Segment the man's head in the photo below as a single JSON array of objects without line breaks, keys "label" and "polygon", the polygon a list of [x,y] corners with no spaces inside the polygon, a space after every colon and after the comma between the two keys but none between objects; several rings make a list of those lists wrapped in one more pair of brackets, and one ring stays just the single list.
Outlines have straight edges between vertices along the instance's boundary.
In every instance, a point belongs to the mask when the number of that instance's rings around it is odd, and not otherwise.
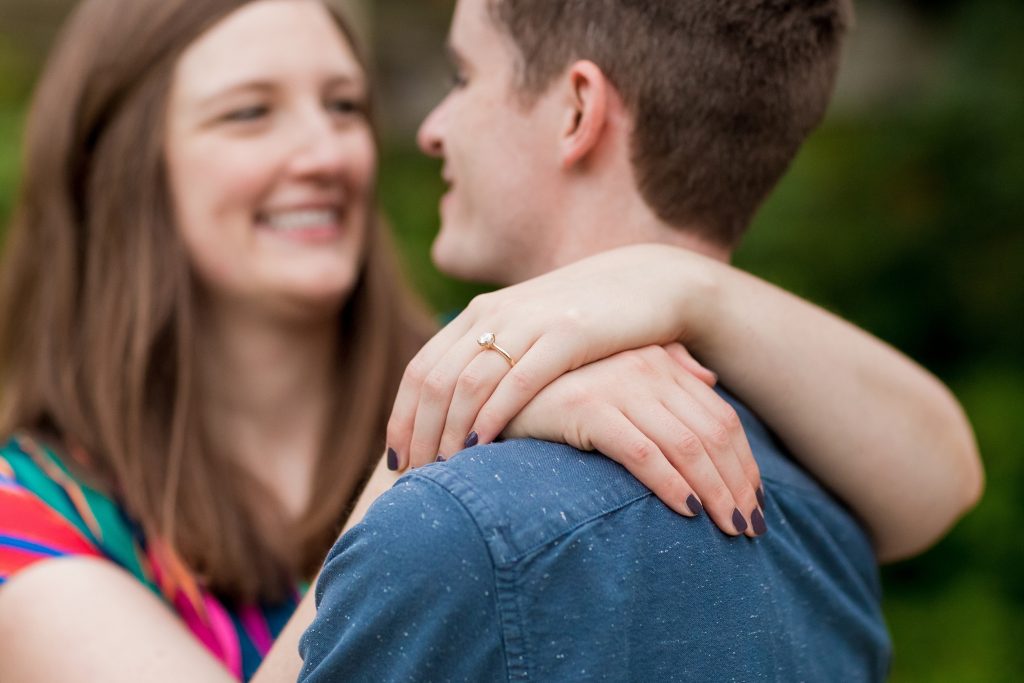
[{"label": "man's head", "polygon": [[612,246],[607,230],[618,230],[620,241],[637,236],[629,227],[566,225],[588,213],[574,210],[576,204],[611,205],[599,215],[643,223],[645,217],[630,209],[618,211],[632,192],[655,221],[728,251],[737,243],[760,205],[782,176],[804,140],[822,119],[832,91],[842,36],[851,19],[847,0],[458,0],[450,42],[460,79],[449,98],[424,122],[420,143],[428,152],[444,157],[452,191],[446,199],[434,258],[443,269],[467,277],[511,281],[531,272],[510,273],[513,261],[528,261],[534,271],[550,266],[551,253],[565,250],[566,235],[589,237],[588,229],[597,230],[601,244]]}]

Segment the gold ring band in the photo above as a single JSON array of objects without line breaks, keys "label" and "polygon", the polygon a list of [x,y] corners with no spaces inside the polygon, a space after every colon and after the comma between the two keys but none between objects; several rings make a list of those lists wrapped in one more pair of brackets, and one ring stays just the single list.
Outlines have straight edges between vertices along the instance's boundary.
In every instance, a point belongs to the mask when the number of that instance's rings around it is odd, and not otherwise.
[{"label": "gold ring band", "polygon": [[487,332],[477,339],[477,343],[485,350],[490,350],[498,353],[507,361],[511,368],[515,368],[516,362],[508,352],[496,344],[496,338],[494,333]]}]

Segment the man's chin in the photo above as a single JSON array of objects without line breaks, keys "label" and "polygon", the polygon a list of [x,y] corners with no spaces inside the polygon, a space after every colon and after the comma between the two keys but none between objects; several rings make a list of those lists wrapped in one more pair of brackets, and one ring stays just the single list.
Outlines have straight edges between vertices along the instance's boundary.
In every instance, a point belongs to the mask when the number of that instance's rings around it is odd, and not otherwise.
[{"label": "man's chin", "polygon": [[489,264],[484,254],[475,253],[463,243],[458,245],[452,244],[451,239],[442,232],[435,241],[431,250],[432,262],[439,271],[448,276],[462,281],[495,285],[503,285],[504,273]]}]

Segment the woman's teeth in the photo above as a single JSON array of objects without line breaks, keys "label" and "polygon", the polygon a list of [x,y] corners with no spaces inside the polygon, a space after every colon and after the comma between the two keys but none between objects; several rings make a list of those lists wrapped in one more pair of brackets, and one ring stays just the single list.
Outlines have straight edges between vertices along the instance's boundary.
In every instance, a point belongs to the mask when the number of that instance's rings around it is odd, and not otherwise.
[{"label": "woman's teeth", "polygon": [[337,224],[338,218],[338,212],[334,210],[296,210],[298,211],[278,212],[266,215],[265,222],[270,228],[282,231],[294,231]]}]

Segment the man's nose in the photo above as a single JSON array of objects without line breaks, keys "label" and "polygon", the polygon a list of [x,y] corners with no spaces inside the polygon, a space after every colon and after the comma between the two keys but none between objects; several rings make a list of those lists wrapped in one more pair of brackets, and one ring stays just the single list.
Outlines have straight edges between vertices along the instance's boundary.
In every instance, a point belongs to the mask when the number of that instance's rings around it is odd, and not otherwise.
[{"label": "man's nose", "polygon": [[443,157],[444,151],[443,139],[444,103],[443,101],[428,115],[419,128],[417,139],[420,149],[429,156],[438,158]]}]

